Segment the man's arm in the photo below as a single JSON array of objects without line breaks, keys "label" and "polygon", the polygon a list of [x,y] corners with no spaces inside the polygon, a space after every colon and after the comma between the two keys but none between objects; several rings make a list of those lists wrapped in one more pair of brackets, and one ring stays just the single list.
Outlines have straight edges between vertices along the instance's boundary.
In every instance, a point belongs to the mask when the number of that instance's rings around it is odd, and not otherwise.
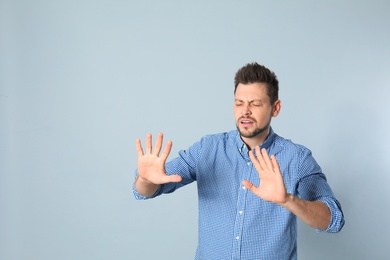
[{"label": "man's arm", "polygon": [[161,184],[173,182],[179,182],[183,179],[178,175],[167,175],[165,169],[165,164],[170,152],[172,146],[172,142],[168,141],[160,157],[160,152],[162,147],[163,137],[162,133],[159,133],[157,137],[156,143],[152,151],[152,135],[148,134],[146,138],[145,153],[143,150],[140,139],[136,139],[136,147],[138,155],[138,175],[135,182],[134,186],[137,192],[144,197],[148,197],[153,195],[157,190]]},{"label": "man's arm", "polygon": [[280,169],[275,156],[269,157],[265,149],[260,150],[260,148],[256,147],[256,157],[252,151],[249,152],[249,156],[259,174],[261,180],[259,188],[257,187],[250,182],[245,180],[243,181],[243,185],[259,197],[264,200],[275,203],[284,207],[290,211],[307,224],[314,228],[321,230],[325,230],[330,225],[331,215],[329,208],[321,201],[310,201],[304,200],[287,193]]},{"label": "man's arm", "polygon": [[326,230],[330,223],[331,218],[331,214],[329,209],[323,202],[319,201],[309,201],[301,199],[290,194],[288,194],[287,198],[285,203],[279,204],[284,207],[290,211],[311,227],[321,230]]}]

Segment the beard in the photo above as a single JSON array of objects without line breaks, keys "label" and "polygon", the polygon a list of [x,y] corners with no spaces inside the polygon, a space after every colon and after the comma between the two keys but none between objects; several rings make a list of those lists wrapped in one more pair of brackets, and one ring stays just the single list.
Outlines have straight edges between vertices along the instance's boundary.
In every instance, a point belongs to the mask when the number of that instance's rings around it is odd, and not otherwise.
[{"label": "beard", "polygon": [[258,127],[251,131],[247,130],[245,132],[245,128],[244,130],[241,130],[237,122],[236,126],[237,128],[237,129],[242,137],[247,138],[252,138],[257,136],[269,129],[271,120],[265,125],[265,126],[260,128]]}]

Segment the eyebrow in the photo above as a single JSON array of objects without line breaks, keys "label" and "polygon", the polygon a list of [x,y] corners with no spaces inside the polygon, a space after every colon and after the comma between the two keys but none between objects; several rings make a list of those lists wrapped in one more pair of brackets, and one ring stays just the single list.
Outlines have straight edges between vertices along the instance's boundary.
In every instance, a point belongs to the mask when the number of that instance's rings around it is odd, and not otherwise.
[{"label": "eyebrow", "polygon": [[[253,99],[248,101],[249,103],[258,102],[263,102],[263,100],[261,99]],[[242,99],[235,98],[234,101],[237,102],[244,102],[244,100]]]}]

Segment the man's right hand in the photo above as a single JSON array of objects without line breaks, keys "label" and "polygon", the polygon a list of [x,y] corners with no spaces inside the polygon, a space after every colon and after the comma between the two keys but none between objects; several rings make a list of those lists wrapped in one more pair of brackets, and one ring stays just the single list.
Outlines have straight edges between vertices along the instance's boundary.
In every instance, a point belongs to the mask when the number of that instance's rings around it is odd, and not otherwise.
[{"label": "man's right hand", "polygon": [[159,185],[172,182],[179,182],[183,179],[178,175],[167,175],[165,169],[165,164],[171,150],[172,142],[168,141],[160,157],[160,152],[162,147],[163,139],[163,134],[159,133],[157,137],[156,143],[152,151],[152,135],[148,134],[146,137],[145,153],[142,147],[140,139],[136,139],[136,147],[138,155],[138,176],[135,185],[137,192],[144,196],[150,196],[154,194],[158,189]]}]

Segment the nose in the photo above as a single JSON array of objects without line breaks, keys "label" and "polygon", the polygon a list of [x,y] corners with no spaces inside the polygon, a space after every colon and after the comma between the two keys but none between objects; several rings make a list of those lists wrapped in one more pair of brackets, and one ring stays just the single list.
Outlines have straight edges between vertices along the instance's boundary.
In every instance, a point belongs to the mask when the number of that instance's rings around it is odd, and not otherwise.
[{"label": "nose", "polygon": [[244,105],[241,112],[242,115],[245,116],[251,115],[251,111],[249,107],[249,105]]}]

